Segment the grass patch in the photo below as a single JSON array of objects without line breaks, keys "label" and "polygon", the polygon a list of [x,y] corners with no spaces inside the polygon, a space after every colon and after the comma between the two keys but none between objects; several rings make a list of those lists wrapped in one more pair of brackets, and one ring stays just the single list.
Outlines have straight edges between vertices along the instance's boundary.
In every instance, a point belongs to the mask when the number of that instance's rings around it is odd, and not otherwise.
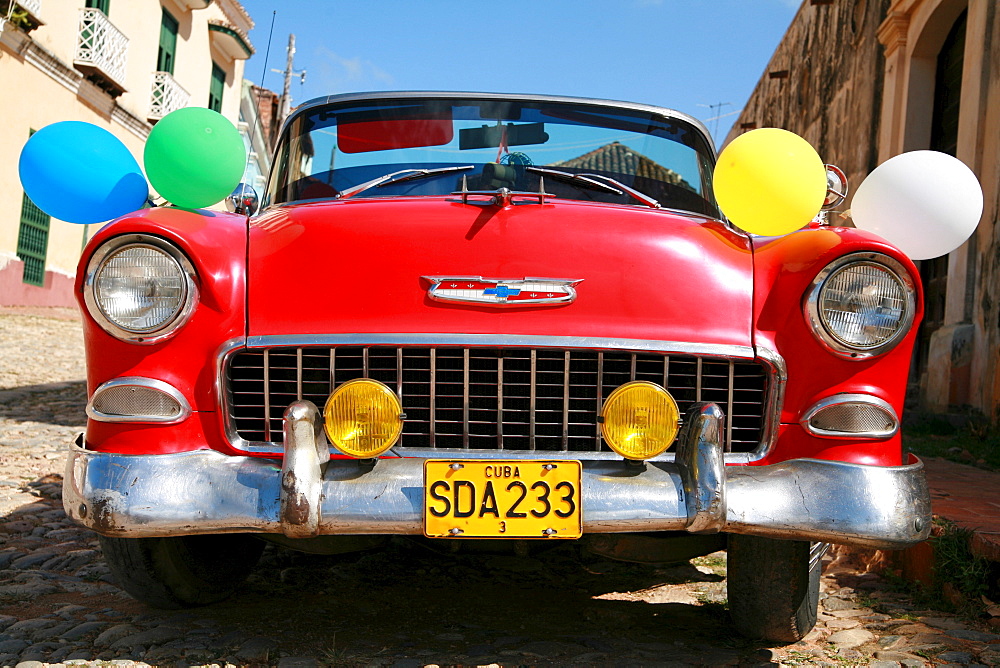
[{"label": "grass patch", "polygon": [[969,415],[965,426],[956,426],[940,416],[928,416],[922,417],[912,424],[904,425],[902,430],[904,446],[918,455],[938,457],[991,470],[1000,470],[1000,423],[992,423],[982,415]]},{"label": "grass patch", "polygon": [[690,560],[690,564],[710,569],[715,575],[726,576],[727,572],[727,561],[725,553],[712,553],[712,554],[694,558]]},{"label": "grass patch", "polygon": [[[951,611],[955,608],[942,598],[940,588],[925,587],[919,583],[908,580],[897,573],[892,571],[886,571],[883,576],[891,591],[905,594],[917,608]],[[912,622],[919,622],[919,616],[911,612],[898,610],[892,604],[880,603],[877,611],[889,614],[896,618]]]},{"label": "grass patch", "polygon": [[880,606],[881,602],[873,597],[865,595],[855,595],[854,600],[862,607],[876,610]]},{"label": "grass patch", "polygon": [[[889,570],[883,576],[891,589],[909,595],[916,606],[953,612],[967,619],[983,618],[986,614],[982,596],[995,599],[997,595],[997,564],[972,553],[970,546],[972,530],[960,527],[945,519],[935,519],[935,527],[930,540],[934,550],[934,587],[928,587],[907,580]],[[909,613],[895,613],[898,618],[916,621],[917,617]],[[883,609],[890,607],[880,604]]]},{"label": "grass patch", "polygon": [[710,592],[702,591],[693,591],[694,598],[708,611],[714,614],[719,613],[719,617],[728,614],[729,604],[727,597],[721,598],[718,596],[713,596]]},{"label": "grass patch", "polygon": [[795,650],[788,650],[785,657],[782,659],[781,663],[785,665],[791,665],[795,666],[802,665],[814,665],[817,659],[817,657],[812,654]]},{"label": "grass patch", "polygon": [[961,600],[956,602],[954,597],[945,597],[951,599],[957,611],[963,615],[977,617],[985,612],[981,597],[990,594],[990,583],[993,568],[991,562],[972,553],[969,542],[974,531],[959,527],[947,520],[939,520],[938,525],[941,529],[941,533],[933,537],[933,545],[935,556],[935,572],[938,588],[943,589],[947,584],[959,592]]}]

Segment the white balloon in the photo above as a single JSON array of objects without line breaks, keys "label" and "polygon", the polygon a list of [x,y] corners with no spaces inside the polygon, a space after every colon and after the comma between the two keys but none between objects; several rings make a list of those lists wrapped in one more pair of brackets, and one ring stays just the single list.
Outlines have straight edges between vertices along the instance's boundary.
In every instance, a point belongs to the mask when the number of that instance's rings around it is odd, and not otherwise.
[{"label": "white balloon", "polygon": [[879,235],[895,245],[913,260],[931,259],[949,253],[964,243],[973,233],[982,215],[984,202],[982,188],[974,173],[961,161],[949,155],[934,151],[920,150],[895,156],[877,167],[860,185],[851,203],[851,215],[856,227]]}]

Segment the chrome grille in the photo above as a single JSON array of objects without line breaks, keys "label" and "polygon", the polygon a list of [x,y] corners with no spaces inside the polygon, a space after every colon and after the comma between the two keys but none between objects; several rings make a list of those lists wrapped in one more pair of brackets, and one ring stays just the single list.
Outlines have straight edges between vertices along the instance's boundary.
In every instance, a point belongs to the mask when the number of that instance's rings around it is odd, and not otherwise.
[{"label": "chrome grille", "polygon": [[682,416],[694,401],[715,401],[727,415],[726,451],[752,452],[762,439],[768,379],[767,367],[757,362],[704,356],[579,349],[444,347],[346,346],[342,347],[288,347],[242,350],[231,357],[225,369],[229,416],[235,435],[254,446],[281,442],[283,410],[296,399],[308,399],[322,409],[333,388],[348,380],[365,377],[380,381],[396,391],[407,415],[398,449],[610,452],[602,441],[597,417],[604,399],[618,386],[631,380],[649,380],[667,388],[679,404]]}]

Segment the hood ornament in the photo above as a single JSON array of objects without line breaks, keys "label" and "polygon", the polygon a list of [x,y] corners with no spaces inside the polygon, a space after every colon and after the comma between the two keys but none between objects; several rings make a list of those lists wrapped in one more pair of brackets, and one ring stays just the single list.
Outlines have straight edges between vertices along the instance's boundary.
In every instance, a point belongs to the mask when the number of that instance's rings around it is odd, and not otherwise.
[{"label": "hood ornament", "polygon": [[[515,199],[535,199],[539,205],[546,203],[546,197],[553,197],[553,195],[545,192],[544,177],[539,177],[539,190],[536,192],[512,190],[506,187],[500,187],[495,190],[468,190],[466,174],[462,176],[462,188],[450,194],[460,196],[461,203],[468,205],[505,207],[515,203]],[[469,196],[475,196],[478,198],[469,200]]]},{"label": "hood ornament", "polygon": [[491,306],[525,306],[567,304],[575,301],[577,293],[574,286],[584,279],[529,278],[519,279],[500,279],[466,276],[423,276],[431,284],[427,294],[433,301],[454,302]]}]

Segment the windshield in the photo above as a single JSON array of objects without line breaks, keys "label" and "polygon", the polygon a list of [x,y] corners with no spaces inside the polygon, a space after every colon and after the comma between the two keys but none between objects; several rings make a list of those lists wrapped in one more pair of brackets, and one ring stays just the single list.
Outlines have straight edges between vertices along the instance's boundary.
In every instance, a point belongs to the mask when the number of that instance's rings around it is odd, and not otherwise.
[{"label": "windshield", "polygon": [[[554,197],[642,206],[642,200],[613,187],[595,187],[592,180],[569,178],[565,175],[585,174],[607,177],[659,202],[663,207],[719,216],[710,186],[714,155],[701,131],[683,119],[640,110],[574,102],[535,100],[402,98],[394,100],[353,100],[310,106],[285,126],[268,184],[265,205],[340,197],[443,196],[462,189],[495,191],[503,187],[513,191],[538,192],[542,178],[545,191]],[[409,169],[404,179],[395,175]]]}]

